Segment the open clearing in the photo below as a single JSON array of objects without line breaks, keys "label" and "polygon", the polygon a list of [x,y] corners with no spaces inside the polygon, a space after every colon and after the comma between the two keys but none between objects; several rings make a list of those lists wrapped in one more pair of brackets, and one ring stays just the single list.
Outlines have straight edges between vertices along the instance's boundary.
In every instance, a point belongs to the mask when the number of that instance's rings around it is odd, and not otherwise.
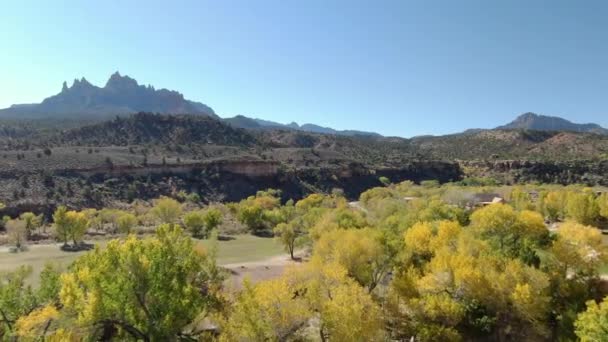
[{"label": "open clearing", "polygon": [[[218,264],[222,265],[248,262],[254,262],[270,258],[284,254],[288,258],[281,246],[271,238],[266,238],[249,235],[235,235],[220,239],[218,242]],[[60,244],[48,244],[44,245],[30,245],[28,251],[20,253],[9,253],[6,247],[0,248],[0,271],[11,271],[22,265],[28,265],[32,267],[32,275],[30,278],[33,284],[37,283],[41,271],[47,262],[52,262],[57,263],[65,268],[80,256],[88,252],[65,252],[60,250]],[[207,240],[195,240],[197,244],[208,247],[211,243]],[[102,247],[107,243],[104,241],[95,241],[96,244]]]}]

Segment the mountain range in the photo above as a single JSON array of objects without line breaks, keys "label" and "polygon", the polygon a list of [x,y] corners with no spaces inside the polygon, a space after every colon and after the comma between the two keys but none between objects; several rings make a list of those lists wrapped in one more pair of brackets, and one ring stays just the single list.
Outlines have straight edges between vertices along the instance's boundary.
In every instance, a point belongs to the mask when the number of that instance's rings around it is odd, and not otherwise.
[{"label": "mountain range", "polygon": [[117,71],[109,79],[104,87],[99,87],[91,84],[84,78],[75,80],[70,88],[64,81],[61,92],[45,99],[39,104],[26,104],[14,105],[8,108],[0,110],[0,117],[7,118],[73,118],[84,119],[97,118],[101,119],[117,115],[141,112],[150,112],[180,114],[200,114],[217,118],[215,112],[208,106],[202,103],[186,100],[180,92],[163,89],[156,90],[153,86],[139,85],[137,81],[127,76],[122,76]]},{"label": "mountain range", "polygon": [[292,122],[288,124],[283,124],[271,121],[254,118],[250,118],[242,115],[238,115],[234,117],[225,119],[223,119],[233,127],[249,129],[257,129],[261,130],[268,129],[273,129],[292,130],[315,133],[351,136],[371,136],[380,137],[381,135],[375,132],[371,132],[352,130],[338,130],[309,123],[307,124],[300,125],[295,122]]},{"label": "mountain range", "polygon": [[[70,87],[64,82],[61,92],[45,99],[40,104],[17,104],[5,109],[0,109],[0,118],[22,119],[61,119],[102,120],[115,116],[143,112],[167,114],[188,114],[201,115],[223,120],[233,127],[257,130],[287,130],[347,136],[372,137],[381,137],[379,133],[353,130],[338,130],[309,123],[300,125],[294,122],[286,124],[239,115],[231,118],[221,119],[212,108],[202,103],[188,100],[179,92],[165,89],[156,90],[153,86],[139,85],[136,80],[128,76],[123,76],[116,72],[109,79],[103,88],[91,84],[84,78],[74,80]],[[608,135],[608,130],[595,123],[577,124],[562,118],[531,113],[524,113],[510,123],[494,128],[501,130],[565,131]],[[468,130],[469,134],[481,130]]]}]

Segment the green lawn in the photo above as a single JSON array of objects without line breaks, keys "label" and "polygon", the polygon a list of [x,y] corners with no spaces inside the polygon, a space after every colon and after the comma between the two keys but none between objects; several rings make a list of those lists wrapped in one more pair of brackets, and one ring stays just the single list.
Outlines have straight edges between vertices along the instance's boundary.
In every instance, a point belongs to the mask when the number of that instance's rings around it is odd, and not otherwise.
[{"label": "green lawn", "polygon": [[[232,240],[218,241],[218,264],[228,264],[242,262],[259,261],[274,256],[282,254],[286,254],[279,243],[272,238],[264,238],[251,235],[237,235],[231,236]],[[198,243],[206,247],[210,245],[209,240],[197,240]]]},{"label": "green lawn", "polygon": [[[41,270],[47,262],[54,262],[59,264],[65,268],[77,258],[81,255],[88,252],[65,252],[60,250],[58,245],[31,245],[28,251],[20,253],[9,253],[6,248],[0,248],[0,271],[8,271],[13,270],[22,265],[28,265],[32,267],[33,272],[31,278],[33,284],[36,284]],[[280,254],[285,253],[279,244],[275,242],[273,238],[264,238],[248,235],[234,235],[231,240],[222,240],[218,242],[218,264],[225,264],[242,262],[257,261]],[[207,240],[195,240],[198,244],[208,247],[210,242]],[[107,242],[104,241],[95,241],[95,243],[103,247]]]}]

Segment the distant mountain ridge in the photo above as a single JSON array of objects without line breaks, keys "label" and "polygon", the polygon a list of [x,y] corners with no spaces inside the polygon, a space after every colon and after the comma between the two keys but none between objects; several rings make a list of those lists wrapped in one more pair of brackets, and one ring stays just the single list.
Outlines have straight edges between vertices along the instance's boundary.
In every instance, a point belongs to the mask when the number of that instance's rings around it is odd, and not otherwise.
[{"label": "distant mountain ridge", "polygon": [[583,132],[600,134],[604,134],[608,135],[608,129],[604,128],[597,124],[592,123],[582,124],[578,124],[559,117],[541,115],[533,113],[524,113],[516,118],[515,120],[505,125],[497,127],[496,129],[519,129],[543,131],[562,131]]},{"label": "distant mountain ridge", "polygon": [[186,100],[180,92],[163,89],[156,90],[153,86],[139,85],[136,80],[127,76],[122,76],[117,71],[109,79],[104,87],[99,87],[91,84],[85,78],[75,79],[71,87],[64,82],[61,92],[45,99],[39,104],[19,104],[0,110],[0,117],[9,118],[18,118],[78,117],[83,118],[98,117],[102,118],[122,114],[130,114],[140,112],[150,112],[180,114],[199,114],[217,118],[215,112],[208,106],[202,103]]},{"label": "distant mountain ridge", "polygon": [[271,121],[254,118],[250,118],[242,115],[238,115],[234,117],[223,119],[228,123],[234,127],[249,129],[280,129],[293,130],[314,133],[339,135],[348,136],[355,136],[382,137],[382,135],[374,132],[370,132],[354,130],[338,130],[331,128],[308,123],[306,124],[300,125],[295,122],[287,124],[283,124]]}]

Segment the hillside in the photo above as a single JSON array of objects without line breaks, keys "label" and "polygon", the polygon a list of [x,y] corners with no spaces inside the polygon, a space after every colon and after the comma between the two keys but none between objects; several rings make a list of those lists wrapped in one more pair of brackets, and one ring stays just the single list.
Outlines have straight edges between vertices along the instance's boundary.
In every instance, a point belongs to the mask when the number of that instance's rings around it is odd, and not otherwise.
[{"label": "hillside", "polygon": [[213,118],[203,116],[185,115],[168,115],[145,113],[139,113],[126,118],[118,117],[110,121],[65,131],[52,138],[52,142],[57,145],[113,146],[121,146],[145,144],[167,144],[182,145],[199,144],[245,146],[253,145],[256,139],[249,133],[241,129],[236,129]]},{"label": "hillside", "polygon": [[480,130],[451,135],[431,137],[421,137],[412,139],[412,145],[416,153],[432,159],[467,160],[500,159],[531,160],[572,160],[608,158],[608,136],[590,133],[570,132],[517,130],[497,130]]},{"label": "hillside", "polygon": [[533,113],[525,113],[516,118],[515,120],[505,125],[497,127],[497,129],[518,129],[544,131],[560,131],[583,132],[602,134],[608,134],[608,130],[594,123],[578,124],[559,117],[540,115]]},{"label": "hillside", "polygon": [[121,76],[117,71],[109,79],[104,87],[99,87],[91,84],[84,78],[75,80],[70,88],[65,81],[61,92],[45,99],[39,104],[14,105],[8,108],[0,110],[0,118],[75,118],[79,119],[94,118],[110,118],[116,115],[135,113],[143,111],[147,112],[181,114],[199,114],[216,117],[214,111],[206,105],[198,102],[186,100],[180,92],[163,89],[157,90],[151,86],[138,85],[137,81],[127,76]]},{"label": "hillside", "polygon": [[[254,148],[260,156],[262,152],[268,158],[279,160],[298,159],[284,151],[288,149],[301,149],[312,155],[311,159],[321,163],[328,162],[327,158],[332,159],[350,160],[372,166],[397,165],[408,160],[574,160],[606,159],[608,155],[608,136],[594,133],[521,130],[471,130],[463,133],[440,136],[421,136],[410,139],[373,136],[350,136],[307,132],[299,130],[266,127],[262,129],[254,120],[244,117],[236,117],[226,121],[198,115],[167,115],[141,113],[126,117],[121,117],[98,123],[84,122],[80,124],[60,121],[5,121],[0,124],[0,149],[7,151],[16,150],[40,149],[46,147],[79,146],[102,147],[107,146],[158,145],[163,149],[169,144],[181,150],[188,150],[192,145],[221,146],[236,146]],[[243,130],[237,126],[248,127]]]}]

